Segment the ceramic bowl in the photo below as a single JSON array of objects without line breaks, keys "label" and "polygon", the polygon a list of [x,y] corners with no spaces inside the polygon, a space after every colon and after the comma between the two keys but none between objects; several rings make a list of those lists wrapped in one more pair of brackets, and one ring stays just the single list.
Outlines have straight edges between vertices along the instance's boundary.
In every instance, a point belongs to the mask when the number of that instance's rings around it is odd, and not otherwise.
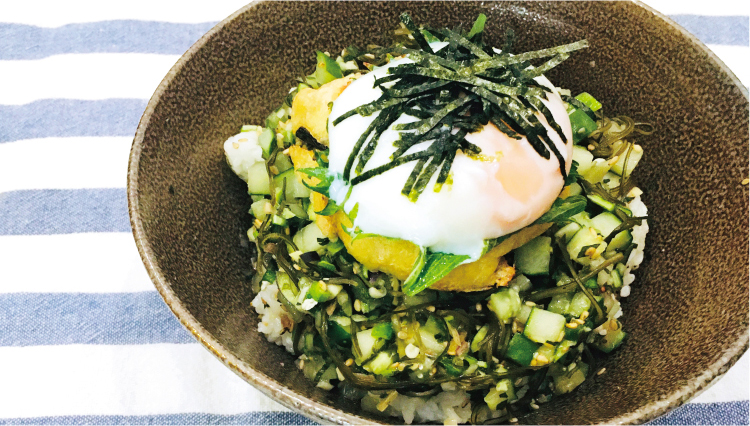
[{"label": "ceramic bowl", "polygon": [[487,39],[498,46],[507,27],[516,30],[518,50],[547,47],[587,38],[592,47],[575,55],[547,75],[558,86],[594,94],[610,115],[623,114],[654,125],[655,134],[642,142],[646,153],[637,174],[650,215],[647,255],[624,309],[629,341],[604,361],[606,372],[573,393],[544,405],[521,422],[562,424],[639,423],[648,421],[689,400],[727,370],[748,347],[748,187],[740,183],[748,174],[748,92],[726,66],[693,36],[650,8],[631,2],[261,2],[248,5],[213,28],[182,57],[159,86],[140,121],[132,150],[127,178],[131,222],[138,248],[154,283],[173,312],[204,346],[236,373],[281,404],[321,422],[360,424],[395,420],[361,412],[358,405],[315,387],[293,365],[293,358],[259,334],[249,286],[251,252],[245,234],[250,222],[245,184],[233,174],[223,158],[222,142],[245,124],[259,124],[282,99],[296,77],[309,73],[314,65],[314,50],[338,52],[350,44],[382,43],[402,11],[410,11],[415,21],[435,27],[469,25],[480,12],[488,15]]}]

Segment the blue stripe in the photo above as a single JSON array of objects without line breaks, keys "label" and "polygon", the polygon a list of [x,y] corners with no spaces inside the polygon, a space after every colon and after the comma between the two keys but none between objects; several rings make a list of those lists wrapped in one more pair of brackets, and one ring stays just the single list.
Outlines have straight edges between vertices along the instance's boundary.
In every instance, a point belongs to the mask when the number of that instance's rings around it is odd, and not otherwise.
[{"label": "blue stripe", "polygon": [[17,59],[25,60],[38,59],[53,55],[72,53],[148,53],[181,55],[196,41],[216,24],[215,22],[188,24],[131,20],[118,20],[71,24],[55,28],[45,28],[27,25],[6,23],[0,24],[0,60]]},{"label": "blue stripe", "polygon": [[[0,419],[0,424],[15,425],[86,425],[90,424],[111,425],[149,425],[153,424],[168,425],[247,425],[312,425],[316,423],[299,414],[288,412],[254,412],[230,415],[224,415],[200,413],[190,413],[159,415],[133,416],[70,416]],[[687,404],[656,420],[647,424],[651,425],[701,425],[705,424],[738,425],[748,425],[748,401],[731,402],[708,404]]]},{"label": "blue stripe", "polygon": [[91,294],[79,293],[20,293],[0,294],[0,346],[26,346],[84,344],[126,345],[164,343],[196,343],[195,339],[179,322],[156,291],[149,292]]},{"label": "blue stripe", "polygon": [[22,105],[0,105],[0,143],[24,139],[48,137],[89,136],[134,136],[139,120],[145,109],[148,101],[144,99],[110,99],[95,101],[63,99],[46,99]]},{"label": "blue stripe", "polygon": [[689,403],[647,424],[650,425],[748,425],[750,413],[749,409],[750,401],[732,401],[734,402],[710,403]]},{"label": "blue stripe", "polygon": [[198,413],[192,413],[157,415],[131,416],[114,415],[110,416],[73,416],[0,419],[0,424],[17,425],[148,425],[277,425],[313,425],[318,424],[300,414],[289,412],[253,412],[229,415]]},{"label": "blue stripe", "polygon": [[131,232],[129,220],[126,193],[125,188],[110,188],[108,189],[39,190],[23,190],[0,193],[0,235],[24,235],[63,234],[89,232]]},{"label": "blue stripe", "polygon": [[705,44],[714,44],[744,46],[750,46],[750,17],[746,16],[713,16],[691,15],[669,15],[670,18],[690,32],[698,38]]}]

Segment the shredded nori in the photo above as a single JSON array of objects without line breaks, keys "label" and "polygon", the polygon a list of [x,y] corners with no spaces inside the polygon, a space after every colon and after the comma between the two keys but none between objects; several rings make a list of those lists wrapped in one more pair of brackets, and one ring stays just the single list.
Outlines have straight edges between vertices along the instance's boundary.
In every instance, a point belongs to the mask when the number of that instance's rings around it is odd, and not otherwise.
[{"label": "shredded nori", "polygon": [[[439,191],[448,178],[452,163],[458,150],[474,156],[481,150],[464,139],[466,134],[477,131],[490,122],[511,138],[520,139],[524,136],[539,155],[548,160],[554,154],[564,179],[567,175],[564,158],[548,135],[547,129],[537,117],[540,113],[556,133],[565,141],[562,130],[542,101],[549,89],[533,80],[569,57],[569,53],[589,46],[586,40],[551,48],[510,55],[515,36],[512,30],[507,32],[502,52],[497,52],[483,42],[484,19],[478,19],[468,34],[446,29],[418,28],[406,12],[399,17],[405,29],[401,41],[388,48],[373,46],[366,50],[350,46],[344,53],[344,60],[356,59],[366,65],[383,65],[392,57],[406,55],[415,62],[388,68],[389,74],[374,82],[383,92],[377,100],[354,109],[336,118],[331,124],[335,125],[354,115],[366,116],[379,114],[357,141],[347,161],[343,176],[355,185],[405,163],[417,161],[401,192],[415,202],[437,172],[435,191]],[[376,147],[380,135],[402,115],[413,116],[417,121],[395,125],[394,130],[400,131],[400,139],[393,143],[397,148],[387,164],[364,171]],[[437,52],[432,49],[423,31],[431,38],[448,44]],[[410,148],[423,142],[430,142],[428,147],[415,153],[406,154]],[[551,58],[535,67],[528,61]],[[351,177],[353,167],[355,176]]]}]

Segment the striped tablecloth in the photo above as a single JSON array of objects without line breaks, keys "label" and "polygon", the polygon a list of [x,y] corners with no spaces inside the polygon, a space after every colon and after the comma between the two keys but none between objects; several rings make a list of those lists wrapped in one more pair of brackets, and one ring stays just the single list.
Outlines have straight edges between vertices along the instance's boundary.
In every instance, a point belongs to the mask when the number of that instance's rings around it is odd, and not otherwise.
[{"label": "striped tablecloth", "polygon": [[[214,24],[242,6],[245,0],[137,0],[117,1],[83,0],[0,0],[0,424],[306,424],[311,422],[262,395],[213,358],[176,320],[153,287],[138,256],[129,226],[125,188],[128,153],[138,121],[154,89],[182,53]],[[649,3],[695,34],[732,68],[745,85],[750,84],[750,48],[748,40],[748,6],[741,1],[653,1]],[[723,379],[688,404],[653,423],[658,424],[748,424],[748,359],[746,355]]]}]

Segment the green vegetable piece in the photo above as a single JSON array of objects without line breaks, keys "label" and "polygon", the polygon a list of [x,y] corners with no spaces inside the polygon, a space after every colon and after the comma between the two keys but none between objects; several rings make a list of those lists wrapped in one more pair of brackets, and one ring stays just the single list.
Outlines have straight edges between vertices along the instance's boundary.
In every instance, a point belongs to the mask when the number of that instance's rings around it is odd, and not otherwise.
[{"label": "green vegetable piece", "polygon": [[456,365],[453,361],[453,357],[446,356],[439,359],[439,364],[443,366],[448,374],[454,376],[458,376],[462,374],[465,369]]},{"label": "green vegetable piece", "polygon": [[593,345],[605,353],[609,353],[621,345],[624,339],[627,335],[620,326],[617,330],[613,330],[609,329],[606,335],[602,336],[598,335],[598,336],[594,341]]},{"label": "green vegetable piece", "polygon": [[575,195],[563,199],[559,198],[555,200],[553,204],[547,212],[534,222],[535,224],[548,223],[561,223],[584,211],[586,207],[587,203],[586,197],[579,195]]},{"label": "green vegetable piece", "polygon": [[559,395],[571,392],[573,390],[585,381],[589,368],[587,364],[582,362],[578,362],[575,368],[564,373],[560,368],[560,374],[556,375],[553,375],[554,389],[555,394]]},{"label": "green vegetable piece", "polygon": [[511,339],[508,345],[508,348],[505,356],[522,366],[529,366],[537,350],[541,345],[532,341],[520,333],[516,333]]},{"label": "green vegetable piece", "polygon": [[485,14],[480,13],[466,37],[468,39],[470,39],[484,30],[485,23],[487,18]]},{"label": "green vegetable piece", "polygon": [[391,322],[385,322],[378,324],[374,327],[372,331],[372,336],[378,338],[383,338],[389,340],[393,338],[394,334],[393,328]]},{"label": "green vegetable piece", "polygon": [[584,111],[569,104],[568,109],[568,113],[571,124],[574,144],[576,144],[585,139],[598,128],[597,123],[588,116]]},{"label": "green vegetable piece", "polygon": [[328,323],[328,336],[331,341],[343,347],[347,347],[351,345],[350,319],[346,317],[330,317]]},{"label": "green vegetable piece", "polygon": [[611,211],[615,210],[616,205],[612,202],[611,202],[596,194],[590,194],[586,196],[590,201],[606,210],[611,212]]},{"label": "green vegetable piece", "polygon": [[561,314],[565,314],[570,303],[572,295],[569,293],[566,293],[553,296],[547,308],[551,312]]},{"label": "green vegetable piece", "polygon": [[524,274],[532,276],[537,275],[548,275],[549,273],[551,254],[552,253],[551,238],[546,236],[538,236],[515,250],[515,267]]},{"label": "green vegetable piece", "polygon": [[370,371],[374,374],[387,377],[392,375],[399,370],[392,366],[396,358],[396,354],[391,351],[385,351],[379,353],[369,362],[363,367],[367,370]]},{"label": "green vegetable piece", "polygon": [[591,300],[582,292],[577,292],[572,298],[569,306],[567,312],[568,315],[575,317],[579,317],[583,312],[588,310],[591,306]]},{"label": "green vegetable piece", "polygon": [[564,336],[564,330],[566,321],[564,316],[562,315],[537,308],[532,309],[524,329],[523,334],[531,340],[539,343],[550,342],[558,342],[562,340]]},{"label": "green vegetable piece", "polygon": [[337,62],[323,52],[318,51],[316,52],[317,58],[317,65],[315,73],[315,78],[319,86],[339,78],[343,77],[342,72]]},{"label": "green vegetable piece", "polygon": [[586,92],[581,92],[583,93],[578,94],[575,98],[582,102],[585,105],[594,112],[599,111],[602,107],[601,103],[593,97],[593,96]]},{"label": "green vegetable piece", "polygon": [[509,323],[511,319],[517,315],[522,305],[518,292],[511,288],[503,287],[491,295],[488,301],[488,307],[498,318],[498,320],[504,323]]},{"label": "green vegetable piece", "polygon": [[556,362],[562,358],[563,356],[567,354],[569,350],[577,344],[577,340],[575,341],[568,340],[566,339],[559,343],[555,348],[554,354],[552,358],[552,362]]},{"label": "green vegetable piece", "polygon": [[430,286],[444,277],[459,265],[470,257],[466,255],[457,255],[439,252],[426,254],[426,250],[423,249],[415,264],[411,274],[404,282],[402,286],[403,291],[407,296],[412,296],[430,287]]},{"label": "green vegetable piece", "polygon": [[478,352],[480,349],[480,345],[484,340],[489,330],[489,325],[485,324],[485,325],[481,327],[479,331],[477,332],[472,340],[470,347],[471,352]]}]

